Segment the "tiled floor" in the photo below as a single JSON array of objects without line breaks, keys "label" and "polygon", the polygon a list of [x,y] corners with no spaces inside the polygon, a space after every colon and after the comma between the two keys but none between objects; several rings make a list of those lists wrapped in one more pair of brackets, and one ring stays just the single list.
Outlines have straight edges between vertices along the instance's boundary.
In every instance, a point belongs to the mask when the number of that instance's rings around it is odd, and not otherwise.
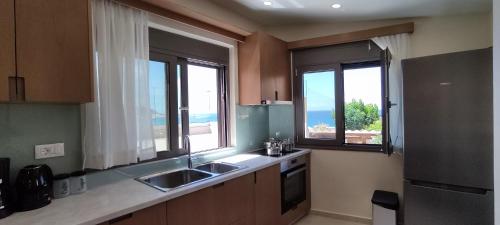
[{"label": "tiled floor", "polygon": [[304,218],[295,225],[365,225],[367,224],[353,222],[349,221],[340,220],[332,218],[319,215],[310,214]]}]

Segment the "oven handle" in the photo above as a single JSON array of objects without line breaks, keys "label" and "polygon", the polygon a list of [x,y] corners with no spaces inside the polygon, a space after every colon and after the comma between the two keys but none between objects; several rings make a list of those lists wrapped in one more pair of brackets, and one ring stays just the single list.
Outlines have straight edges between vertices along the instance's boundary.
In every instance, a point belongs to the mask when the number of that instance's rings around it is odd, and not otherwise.
[{"label": "oven handle", "polygon": [[288,178],[292,176],[302,172],[306,170],[306,167],[305,166],[292,172],[286,174],[286,178]]}]

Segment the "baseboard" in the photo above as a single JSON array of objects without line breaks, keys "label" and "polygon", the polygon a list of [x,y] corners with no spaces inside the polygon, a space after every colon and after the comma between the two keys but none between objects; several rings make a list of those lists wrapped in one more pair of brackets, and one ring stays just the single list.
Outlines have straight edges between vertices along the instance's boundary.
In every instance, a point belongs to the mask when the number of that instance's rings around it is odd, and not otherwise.
[{"label": "baseboard", "polygon": [[362,217],[351,215],[338,213],[320,210],[315,209],[311,209],[310,213],[314,215],[319,215],[336,219],[342,220],[349,221],[371,225],[372,223],[372,219],[370,218]]}]

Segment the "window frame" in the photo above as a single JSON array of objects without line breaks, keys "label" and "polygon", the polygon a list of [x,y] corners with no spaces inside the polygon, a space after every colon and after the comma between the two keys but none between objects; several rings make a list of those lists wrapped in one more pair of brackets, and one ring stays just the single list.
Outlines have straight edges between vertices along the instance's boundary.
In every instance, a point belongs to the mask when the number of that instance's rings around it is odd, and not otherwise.
[{"label": "window frame", "polygon": [[[386,100],[387,96],[386,83],[386,76],[383,71],[385,68],[383,60],[375,60],[362,60],[346,62],[339,62],[320,65],[310,65],[295,67],[295,76],[293,80],[294,90],[293,96],[295,112],[295,123],[296,145],[299,147],[334,150],[342,150],[384,153],[384,143],[387,139],[387,127],[385,122],[387,113]],[[376,66],[381,68],[381,81],[382,131],[382,144],[353,144],[345,143],[345,114],[344,69],[351,69],[375,67]],[[304,118],[303,74],[307,72],[324,71],[325,68],[335,71],[335,87],[336,139],[335,141],[329,140],[329,141],[318,139],[305,139]]]},{"label": "window frame", "polygon": [[343,124],[340,123],[341,119],[339,114],[341,109],[338,101],[335,102],[335,117],[336,130],[337,130],[335,139],[319,139],[305,138],[305,127],[302,125],[305,124],[305,117],[303,89],[303,80],[305,73],[315,72],[334,71],[335,100],[339,97],[341,88],[339,87],[340,75],[340,65],[330,64],[325,64],[323,65],[315,65],[298,67],[296,70],[296,76],[294,80],[294,90],[293,97],[294,95],[295,121],[295,125],[296,141],[298,145],[325,147],[330,146],[339,146],[342,140],[339,134],[338,130],[342,128]]},{"label": "window frame", "polygon": [[[225,65],[193,59],[183,59],[184,66],[185,70],[181,69],[181,73],[183,70],[185,74],[181,74],[185,82],[181,82],[183,92],[181,97],[186,99],[182,101],[188,103],[188,81],[187,66],[192,65],[216,69],[217,71],[217,84],[218,88],[217,93],[218,103],[218,113],[217,117],[218,121],[218,130],[219,134],[218,147],[214,149],[208,149],[196,152],[198,153],[201,152],[217,150],[218,149],[227,148],[229,145],[228,140],[230,140],[229,123],[228,112],[229,108],[228,93],[229,86],[228,85],[228,75],[227,66]],[[183,136],[189,133],[189,111],[182,111],[186,113],[186,120],[183,116],[183,121],[187,122],[187,126],[183,126]],[[187,127],[185,134],[184,132],[184,127]]]},{"label": "window frame", "polygon": [[178,148],[179,144],[179,140],[178,139],[179,135],[178,128],[178,104],[177,93],[178,89],[177,84],[177,76],[173,76],[172,74],[177,75],[177,65],[180,63],[177,57],[162,53],[162,52],[150,50],[150,56],[149,60],[154,61],[163,62],[168,64],[168,71],[169,72],[165,71],[166,81],[166,92],[168,101],[166,105],[168,113],[168,119],[169,125],[176,124],[176,126],[168,126],[168,143],[167,141],[168,151],[163,151],[157,152],[157,157],[149,161],[152,161],[176,157],[187,154],[187,151],[183,148]]},{"label": "window frame", "polygon": [[[189,110],[178,110],[182,107],[189,106],[188,83],[188,76],[187,65],[194,65],[213,68],[217,69],[218,100],[219,140],[219,144],[218,148],[195,152],[199,153],[227,148],[229,145],[230,135],[229,128],[230,124],[229,113],[229,88],[228,65],[213,63],[195,59],[188,59],[178,56],[170,54],[165,51],[158,49],[150,48],[150,61],[156,61],[168,64],[168,71],[165,71],[166,81],[167,107],[169,123],[168,130],[168,141],[167,145],[169,150],[157,152],[157,157],[154,159],[140,162],[147,162],[177,157],[182,156],[187,154],[187,150],[183,146],[179,148],[179,135],[183,136],[189,133]],[[179,106],[178,99],[178,80],[177,67],[180,66],[181,106]],[[179,118],[181,118],[182,126],[181,134],[179,132]]]}]

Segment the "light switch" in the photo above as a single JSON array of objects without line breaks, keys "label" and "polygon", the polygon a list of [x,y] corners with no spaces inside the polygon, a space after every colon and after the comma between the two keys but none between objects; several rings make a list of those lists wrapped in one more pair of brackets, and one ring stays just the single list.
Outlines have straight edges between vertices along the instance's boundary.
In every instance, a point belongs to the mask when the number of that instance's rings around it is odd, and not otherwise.
[{"label": "light switch", "polygon": [[35,148],[35,159],[40,159],[58,157],[64,156],[64,143],[56,143],[54,144],[40,145],[36,145]]}]

